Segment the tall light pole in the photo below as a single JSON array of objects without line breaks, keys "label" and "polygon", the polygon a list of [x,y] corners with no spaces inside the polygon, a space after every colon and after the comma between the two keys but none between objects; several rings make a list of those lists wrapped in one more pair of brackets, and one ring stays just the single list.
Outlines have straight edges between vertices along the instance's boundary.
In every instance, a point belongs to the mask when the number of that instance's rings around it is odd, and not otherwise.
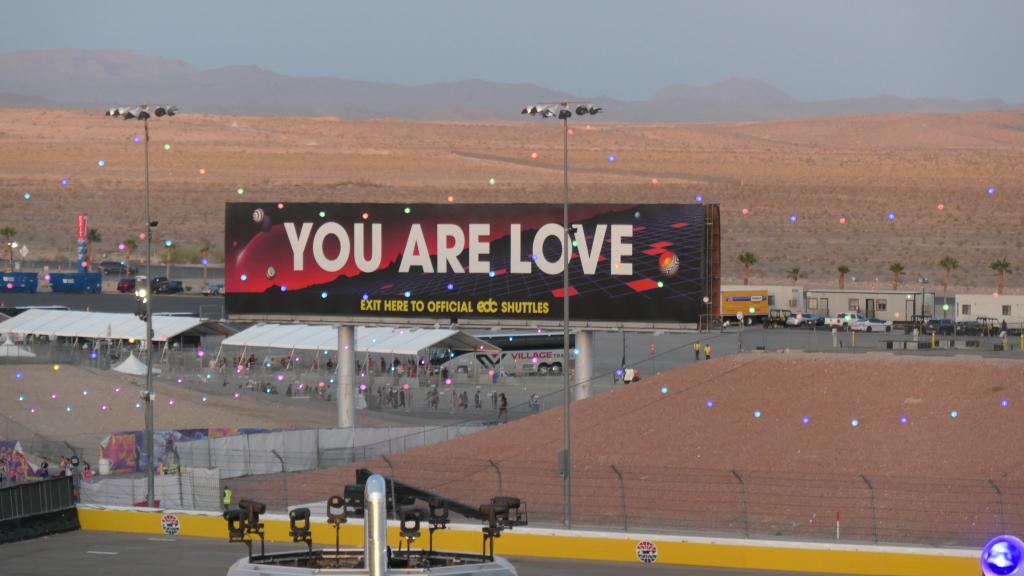
[{"label": "tall light pole", "polygon": [[150,218],[149,169],[149,156],[148,152],[149,140],[148,121],[152,114],[157,117],[174,116],[178,110],[175,106],[156,106],[151,108],[147,105],[133,107],[125,107],[111,108],[106,112],[106,116],[121,117],[127,120],[133,119],[142,120],[144,124],[145,190],[146,277],[143,286],[136,285],[137,310],[136,314],[146,321],[146,380],[143,398],[145,405],[145,422],[146,430],[145,439],[147,495],[147,506],[154,507],[155,501],[154,414],[153,373],[152,366],[153,350],[151,262],[152,230],[158,223]]},{"label": "tall light pole", "polygon": [[572,527],[571,477],[572,471],[570,409],[571,402],[569,336],[570,309],[569,298],[569,271],[572,247],[569,229],[568,142],[569,131],[568,120],[573,114],[572,108],[574,104],[576,114],[582,116],[587,114],[596,115],[603,109],[588,103],[563,101],[556,103],[540,103],[523,109],[521,113],[544,118],[556,118],[563,121],[563,365],[562,369],[564,394],[563,417],[563,449],[561,461],[564,489],[564,513],[563,522],[568,529]]}]

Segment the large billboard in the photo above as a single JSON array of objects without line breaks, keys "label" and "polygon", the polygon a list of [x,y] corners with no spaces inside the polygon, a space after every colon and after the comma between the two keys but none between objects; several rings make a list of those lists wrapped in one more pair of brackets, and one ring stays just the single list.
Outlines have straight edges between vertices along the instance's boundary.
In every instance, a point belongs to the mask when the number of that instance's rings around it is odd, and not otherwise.
[{"label": "large billboard", "polygon": [[[563,313],[563,251],[562,204],[431,204],[229,203],[226,208],[225,279],[227,312],[231,318],[255,320],[285,318],[376,322],[458,322],[468,325],[540,325],[561,321]],[[705,223],[711,207],[702,205],[648,204],[579,204],[571,206],[570,314],[574,324],[695,324],[706,310],[705,295],[713,300]]]}]

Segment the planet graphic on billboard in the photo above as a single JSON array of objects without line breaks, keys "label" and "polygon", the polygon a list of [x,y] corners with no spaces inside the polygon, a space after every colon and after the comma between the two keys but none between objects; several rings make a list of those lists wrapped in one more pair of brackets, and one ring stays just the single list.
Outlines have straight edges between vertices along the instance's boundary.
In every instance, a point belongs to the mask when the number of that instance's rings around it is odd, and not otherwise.
[{"label": "planet graphic on billboard", "polygon": [[679,260],[676,254],[670,251],[665,251],[660,256],[658,260],[659,269],[665,277],[672,277],[676,275],[679,269]]}]

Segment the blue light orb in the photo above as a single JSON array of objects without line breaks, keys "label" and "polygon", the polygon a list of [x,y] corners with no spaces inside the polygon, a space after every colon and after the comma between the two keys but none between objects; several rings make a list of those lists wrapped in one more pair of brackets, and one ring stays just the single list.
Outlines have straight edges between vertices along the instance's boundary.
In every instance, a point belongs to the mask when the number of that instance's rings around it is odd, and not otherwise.
[{"label": "blue light orb", "polygon": [[15,378],[17,379],[21,379],[23,375],[24,374],[20,371],[16,371],[15,374]]},{"label": "blue light orb", "polygon": [[622,377],[621,376],[623,375],[624,371],[620,368],[617,368],[615,372],[616,376]]},{"label": "blue light orb", "polygon": [[18,399],[19,402],[23,402],[25,398],[23,394],[19,394]]},{"label": "blue light orb", "polygon": [[97,164],[99,167],[104,167],[105,165],[105,161],[101,159],[101,160],[98,161]]},{"label": "blue light orb", "polygon": [[710,400],[710,399],[706,401],[706,405],[709,409],[710,408],[714,406],[714,404],[713,400]]},{"label": "blue light orb", "polygon": [[26,191],[23,195],[23,198],[26,200],[30,200],[31,198],[31,193],[27,192]]},{"label": "blue light orb", "polygon": [[97,359],[97,352],[93,351],[90,354],[90,359],[94,359],[93,360]]},{"label": "blue light orb", "polygon": [[241,281],[246,281],[247,279],[247,275],[243,273],[240,277]]},{"label": "blue light orb", "polygon": [[989,187],[987,190],[987,194],[990,196],[994,195],[996,191],[995,187]]},{"label": "blue light orb", "polygon": [[981,554],[981,561],[983,572],[986,576],[1018,576],[1024,572],[1022,568],[1022,558],[1024,558],[1024,544],[1019,538],[1009,535],[1003,535],[992,539],[984,547]]},{"label": "blue light orb", "polygon": [[856,427],[859,426],[859,420],[857,419],[852,419],[851,421],[851,425],[852,427]]},{"label": "blue light orb", "polygon": [[489,271],[488,274],[489,277],[491,278],[495,277],[495,272],[493,271]]},{"label": "blue light orb", "polygon": [[662,386],[660,389],[661,393],[663,394],[667,394],[668,392],[668,387],[666,386]]},{"label": "blue light orb", "polygon": [[201,399],[202,402],[206,402],[208,401],[208,397],[204,395]]},{"label": "blue light orb", "polygon": [[795,214],[791,214],[788,218],[791,223],[796,223],[798,219],[797,215]]},{"label": "blue light orb", "polygon": [[201,264],[204,266],[208,266],[209,262],[210,261],[206,258],[202,258],[201,260]]},{"label": "blue light orb", "polygon": [[282,285],[280,288],[281,293],[282,292],[286,292],[287,291],[287,287],[286,285]]},{"label": "blue light orb", "polygon": [[953,418],[957,418],[958,416],[958,411],[956,410],[952,410],[950,413],[950,417]]},{"label": "blue light orb", "polygon": [[890,221],[894,221],[896,217],[895,213],[893,212],[888,212],[887,215],[887,219]]},{"label": "blue light orb", "polygon": [[173,246],[173,241],[169,239],[168,239],[164,241],[164,243],[165,247],[169,247],[168,248]]},{"label": "blue light orb", "polygon": [[362,300],[367,300],[369,299],[369,295],[365,293],[362,296]]},{"label": "blue light orb", "polygon": [[454,290],[454,284],[452,283],[448,283],[447,285],[447,289],[450,290]]},{"label": "blue light orb", "polygon": [[411,292],[407,290],[407,291],[404,292],[404,297],[408,298],[411,297]]},{"label": "blue light orb", "polygon": [[328,293],[326,291],[322,291],[324,292],[321,292],[320,296],[322,299],[326,299],[328,297]]},{"label": "blue light orb", "polygon": [[67,404],[65,407],[65,411],[69,413],[72,411],[72,406],[71,404]]},{"label": "blue light orb", "polygon": [[755,418],[760,418],[762,414],[760,410],[756,410],[753,415],[754,415]]}]

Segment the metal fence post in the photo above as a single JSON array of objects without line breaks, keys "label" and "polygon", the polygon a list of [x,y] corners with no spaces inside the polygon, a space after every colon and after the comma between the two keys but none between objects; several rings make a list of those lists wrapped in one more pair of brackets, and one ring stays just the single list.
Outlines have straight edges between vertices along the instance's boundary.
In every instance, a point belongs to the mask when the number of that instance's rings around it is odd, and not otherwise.
[{"label": "metal fence post", "polygon": [[288,498],[287,475],[287,471],[284,459],[281,456],[276,450],[277,449],[272,449],[271,452],[279,461],[281,465],[282,469],[283,486],[284,498],[284,507],[287,512],[288,509]]},{"label": "metal fence post", "polygon": [[[390,471],[391,494],[393,506],[392,513],[393,519],[397,521],[398,519],[397,514],[398,504],[395,493],[395,484],[394,467],[392,463],[388,458],[387,455],[381,455],[382,459],[386,462],[389,467]],[[390,435],[389,437],[389,445],[390,443]]]},{"label": "metal fence post", "polygon": [[995,492],[997,497],[998,509],[999,532],[1005,533],[1004,501],[1002,492],[1000,488],[992,479],[988,479],[988,483]]},{"label": "metal fence post", "polygon": [[744,534],[748,539],[750,535],[749,527],[748,504],[745,488],[745,483],[741,475],[734,469],[730,470],[730,471],[739,484],[742,508],[742,513],[744,528]]},{"label": "metal fence post", "polygon": [[860,477],[869,490],[870,503],[872,522],[872,532],[873,540],[876,544],[878,541],[876,505],[873,485],[865,475],[861,474]]},{"label": "metal fence post", "polygon": [[623,530],[628,532],[628,520],[624,487],[624,480],[622,474],[613,463],[611,467],[613,471],[617,476],[619,485],[620,501],[622,511],[623,523]]},{"label": "metal fence post", "polygon": [[502,474],[500,469],[498,465],[491,459],[488,460],[490,465],[496,470],[498,485],[498,495],[503,497],[503,487]]}]

